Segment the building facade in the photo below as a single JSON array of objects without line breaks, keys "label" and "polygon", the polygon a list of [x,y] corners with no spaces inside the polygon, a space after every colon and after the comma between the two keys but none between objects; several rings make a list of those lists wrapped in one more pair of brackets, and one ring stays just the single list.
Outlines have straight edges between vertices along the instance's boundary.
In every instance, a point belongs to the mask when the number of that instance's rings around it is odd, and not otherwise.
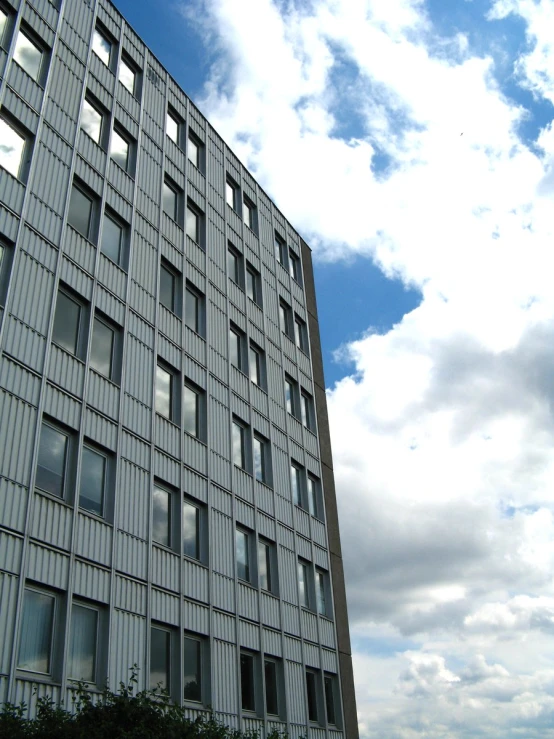
[{"label": "building facade", "polygon": [[218,719],[235,728],[286,731],[293,737],[358,737],[347,616],[310,249],[113,6],[105,0],[0,0],[0,633],[0,701],[27,702],[31,712],[42,694],[70,703],[71,680],[84,679],[92,690],[126,681],[132,664],[139,665],[139,688],[162,686],[194,716],[212,709]]}]

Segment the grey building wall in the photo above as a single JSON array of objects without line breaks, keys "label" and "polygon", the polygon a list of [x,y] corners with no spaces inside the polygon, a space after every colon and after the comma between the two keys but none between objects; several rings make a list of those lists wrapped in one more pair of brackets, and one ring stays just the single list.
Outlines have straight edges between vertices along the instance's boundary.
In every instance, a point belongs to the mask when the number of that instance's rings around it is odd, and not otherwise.
[{"label": "grey building wall", "polygon": [[[95,684],[125,680],[132,663],[140,665],[139,687],[147,687],[153,659],[152,624],[170,635],[171,694],[195,716],[211,706],[219,719],[242,729],[285,730],[292,736],[357,736],[341,561],[309,249],[267,196],[110,3],[103,1],[2,0],[0,7],[8,21],[0,41],[0,117],[27,142],[17,176],[0,167],[0,630],[0,700],[26,701],[32,710],[44,693],[69,703],[70,656],[75,652],[75,606],[96,613]],[[20,653],[28,593],[35,593],[54,603],[47,670],[26,669]],[[37,484],[41,431],[46,423],[68,439],[61,496]],[[102,516],[79,506],[87,472],[87,449],[106,460]],[[200,643],[203,671],[201,701],[183,700],[184,634]],[[54,332],[60,290],[80,307],[78,340],[73,350],[63,349]],[[114,330],[115,343],[110,377],[93,365],[95,318]],[[161,545],[153,516],[155,487],[167,492],[173,514],[172,541]],[[199,510],[200,544],[195,556],[183,556],[183,499]],[[240,653],[253,657],[256,682],[254,711],[241,710]],[[174,377],[172,418],[156,412],[156,365]],[[263,698],[265,658],[277,665],[279,714],[268,714]],[[238,577],[235,548],[237,525],[251,544],[250,583]],[[85,236],[69,208],[75,186],[91,200],[92,212]],[[186,433],[185,382],[196,389],[200,402],[198,435]],[[256,554],[258,540],[270,544],[273,588],[264,590]],[[173,311],[159,301],[161,265],[174,276],[178,297]],[[21,34],[40,51],[40,68],[30,73],[19,64]],[[232,463],[232,428],[235,420],[245,429],[245,470]],[[96,141],[83,130],[86,100],[102,115],[102,130]],[[106,255],[110,221],[121,227],[122,245],[117,263]],[[262,439],[267,455],[264,482],[254,474],[253,440]],[[185,303],[186,289],[200,300],[200,323],[192,330]],[[112,45],[105,63],[91,48],[95,29]],[[293,502],[291,460],[299,467],[303,487],[300,507]],[[231,325],[242,341],[242,369],[234,366],[229,333]],[[307,567],[309,604],[303,608],[297,575],[299,561]],[[177,209],[171,218],[162,205],[164,180],[174,188]],[[251,380],[250,345],[257,347],[262,366],[259,384]],[[122,166],[115,161],[116,133],[127,141],[130,155]],[[316,719],[308,715],[307,673],[314,677]],[[240,272],[238,286],[229,275],[228,244],[233,246]],[[247,296],[246,267],[257,277],[258,303]],[[166,133],[167,110],[179,123],[177,144]],[[316,482],[317,510],[310,513],[307,485],[309,477]],[[295,394],[294,413],[286,412],[285,375]],[[136,73],[133,93],[121,81],[125,65]],[[275,233],[286,246],[282,265],[276,257]],[[226,179],[235,187],[235,207],[226,203]],[[191,140],[199,149],[198,167],[191,163]],[[318,607],[319,576],[326,596],[324,607]],[[288,260],[304,266],[292,279]],[[198,234],[191,237],[192,212],[198,219]],[[308,419],[299,411],[303,396],[307,399]],[[333,692],[334,718],[325,710]],[[247,204],[252,210],[251,228],[246,224]]]}]

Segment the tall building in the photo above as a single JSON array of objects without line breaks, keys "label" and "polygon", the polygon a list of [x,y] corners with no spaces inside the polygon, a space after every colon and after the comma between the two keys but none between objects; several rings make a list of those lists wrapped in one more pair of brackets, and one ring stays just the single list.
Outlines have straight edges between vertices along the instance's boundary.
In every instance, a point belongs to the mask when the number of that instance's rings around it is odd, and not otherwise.
[{"label": "tall building", "polygon": [[38,697],[46,694],[69,705],[71,680],[83,679],[94,689],[127,681],[129,667],[138,664],[140,688],[161,684],[195,716],[211,708],[218,719],[238,729],[287,730],[292,737],[358,737],[344,586],[310,249],[114,7],[105,0],[0,0],[0,634],[0,700],[26,701],[33,711]]}]

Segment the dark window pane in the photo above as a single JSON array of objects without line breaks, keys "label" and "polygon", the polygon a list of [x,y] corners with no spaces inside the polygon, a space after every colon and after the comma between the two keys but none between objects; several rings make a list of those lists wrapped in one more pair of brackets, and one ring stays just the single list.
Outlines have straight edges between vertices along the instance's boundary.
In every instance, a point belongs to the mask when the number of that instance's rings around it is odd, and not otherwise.
[{"label": "dark window pane", "polygon": [[317,572],[316,575],[317,595],[318,609],[318,613],[322,615],[326,615],[326,603],[325,580],[325,575],[321,572]]},{"label": "dark window pane", "polygon": [[237,368],[241,370],[241,336],[231,329],[229,334],[230,342],[230,356],[231,364]]},{"label": "dark window pane", "polygon": [[186,637],[184,639],[184,699],[199,702],[201,701],[201,644],[199,640]]},{"label": "dark window pane", "polygon": [[46,594],[26,589],[25,593],[18,661],[18,668],[26,670],[48,674],[51,672],[51,660],[55,602],[55,598]]},{"label": "dark window pane", "polygon": [[305,564],[298,562],[298,579],[299,589],[300,605],[307,608],[309,607],[308,577],[307,567]]},{"label": "dark window pane", "polygon": [[250,581],[249,558],[249,547],[248,534],[240,530],[236,530],[236,546],[237,568],[237,574],[238,578],[246,581]]},{"label": "dark window pane", "polygon": [[164,181],[163,188],[163,209],[173,220],[177,220],[177,193]]},{"label": "dark window pane", "polygon": [[325,698],[326,704],[327,720],[329,724],[336,725],[336,719],[334,699],[333,678],[329,676],[324,677]]},{"label": "dark window pane", "polygon": [[64,434],[48,425],[43,423],[41,433],[36,478],[36,486],[44,490],[61,497],[63,496],[68,437]]},{"label": "dark window pane", "polygon": [[165,689],[169,689],[170,681],[170,633],[165,630],[152,627],[151,632],[150,676],[150,689],[155,689],[159,687]]},{"label": "dark window pane", "polygon": [[254,471],[255,477],[258,481],[265,482],[266,480],[266,458],[265,460],[266,450],[265,443],[261,439],[254,437],[253,449],[254,455]]},{"label": "dark window pane", "polygon": [[246,288],[247,296],[255,302],[257,302],[256,295],[256,278],[254,274],[251,270],[246,270]]},{"label": "dark window pane", "polygon": [[73,185],[70,200],[68,216],[68,223],[86,238],[90,238],[93,205],[93,201],[78,188]]},{"label": "dark window pane", "polygon": [[155,488],[153,494],[152,534],[153,540],[165,546],[170,546],[170,532],[171,522],[170,499],[170,493],[164,490]]},{"label": "dark window pane", "polygon": [[185,321],[187,326],[197,333],[199,333],[199,299],[197,295],[187,288],[185,299]]},{"label": "dark window pane", "polygon": [[105,484],[106,462],[107,461],[105,456],[85,446],[83,450],[81,469],[81,478],[79,502],[80,507],[102,516],[103,510],[103,505]]},{"label": "dark window pane", "polygon": [[199,559],[199,516],[200,512],[198,507],[183,500],[183,553],[188,556]]},{"label": "dark window pane", "polygon": [[121,264],[122,248],[123,228],[117,223],[109,217],[105,215],[102,233],[102,240],[101,249],[104,254],[117,264]]},{"label": "dark window pane", "polygon": [[72,608],[70,654],[68,677],[77,680],[83,680],[89,682],[95,682],[97,641],[97,632],[98,612],[93,609],[73,604]]},{"label": "dark window pane", "polygon": [[176,280],[175,275],[162,265],[161,264],[160,273],[160,294],[159,298],[161,303],[169,310],[176,313],[176,307],[175,300],[176,296],[175,285]]},{"label": "dark window pane", "polygon": [[318,721],[317,702],[316,677],[314,673],[308,672],[306,674],[306,683],[308,702],[308,717],[310,721]]},{"label": "dark window pane", "polygon": [[316,481],[312,478],[308,476],[308,501],[309,511],[312,516],[317,516],[317,485]]},{"label": "dark window pane", "polygon": [[112,377],[113,359],[113,352],[115,335],[114,331],[102,321],[95,317],[94,323],[89,364],[95,370],[109,379]]},{"label": "dark window pane", "polygon": [[291,465],[291,478],[292,494],[293,504],[301,506],[301,472],[299,468],[294,465]]},{"label": "dark window pane", "polygon": [[75,301],[70,298],[63,292],[58,292],[53,331],[53,341],[71,354],[76,355],[78,345],[80,318],[81,306]]},{"label": "dark window pane", "polygon": [[262,589],[268,591],[272,591],[271,582],[271,562],[270,555],[271,553],[270,546],[264,542],[258,542],[258,563],[259,571],[258,569],[259,584]]},{"label": "dark window pane", "polygon": [[199,217],[197,213],[187,206],[186,213],[186,232],[189,237],[194,241],[198,243],[199,241]]},{"label": "dark window pane", "polygon": [[186,384],[184,390],[184,430],[188,433],[196,437],[199,435],[199,394]]},{"label": "dark window pane", "polygon": [[264,668],[265,674],[266,709],[268,714],[277,715],[278,713],[278,696],[276,663],[272,661],[266,660]]},{"label": "dark window pane", "polygon": [[252,656],[244,654],[241,654],[240,659],[241,683],[241,698],[242,710],[251,711],[255,711],[254,677],[254,660]]}]

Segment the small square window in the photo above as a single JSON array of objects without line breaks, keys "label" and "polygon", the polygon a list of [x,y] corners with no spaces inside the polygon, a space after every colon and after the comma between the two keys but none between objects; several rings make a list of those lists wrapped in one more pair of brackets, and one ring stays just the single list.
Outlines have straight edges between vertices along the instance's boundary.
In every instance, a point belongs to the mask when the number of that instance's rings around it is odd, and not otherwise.
[{"label": "small square window", "polygon": [[86,346],[86,340],[84,328],[84,316],[85,310],[84,305],[75,298],[71,296],[63,289],[59,289],[56,304],[52,340],[59,346],[69,353],[77,357],[84,357],[84,350]]},{"label": "small square window", "polygon": [[203,167],[203,144],[193,133],[189,131],[187,146],[187,158],[198,170],[202,171]]},{"label": "small square window", "polygon": [[250,342],[249,353],[249,369],[251,381],[261,388],[264,389],[266,385],[265,380],[265,355],[262,349],[252,342]]},{"label": "small square window", "polygon": [[114,46],[111,40],[108,38],[106,33],[96,28],[93,33],[92,50],[107,67],[110,67],[112,53]]},{"label": "small square window", "polygon": [[71,635],[69,651],[68,672],[68,677],[73,680],[78,680],[90,683],[97,683],[99,616],[99,609],[86,605],[74,602],[71,611]]},{"label": "small square window", "polygon": [[168,263],[162,261],[160,267],[160,283],[159,300],[162,305],[176,315],[181,317],[181,275]]},{"label": "small square window", "polygon": [[155,626],[151,626],[150,659],[150,690],[155,690],[159,688],[169,691],[171,684],[171,632],[167,629],[162,628]]},{"label": "small square window", "polygon": [[125,262],[126,243],[126,228],[112,216],[105,212],[102,230],[101,247],[101,252],[122,268]]},{"label": "small square window", "polygon": [[227,255],[228,276],[234,283],[242,289],[243,285],[243,256],[229,243]]},{"label": "small square window", "polygon": [[83,449],[81,460],[81,469],[79,495],[79,506],[84,509],[93,513],[99,516],[105,516],[105,502],[108,479],[108,455],[95,448],[85,445]]},{"label": "small square window", "polygon": [[119,66],[118,74],[118,78],[121,84],[127,89],[129,93],[135,97],[138,97],[138,82],[139,74],[133,63],[126,57],[122,55]]},{"label": "small square window", "polygon": [[29,137],[23,133],[23,130],[15,125],[9,120],[2,116],[0,119],[0,140],[2,143],[0,147],[0,166],[7,170],[12,176],[22,181],[26,179],[28,160]]},{"label": "small square window", "polygon": [[289,249],[289,264],[290,274],[293,279],[302,287],[302,274],[301,261],[299,256],[295,254],[296,253]]},{"label": "small square window", "polygon": [[70,452],[70,434],[51,423],[43,420],[41,430],[37,464],[35,484],[37,488],[61,498],[65,498],[68,478],[68,471]]},{"label": "small square window", "polygon": [[203,295],[191,284],[187,280],[185,294],[185,323],[191,330],[200,335],[204,335],[205,300]]},{"label": "small square window", "polygon": [[268,485],[271,483],[271,470],[270,441],[266,439],[258,434],[254,434],[253,441],[253,463],[255,479]]},{"label": "small square window", "polygon": [[13,54],[13,58],[26,73],[36,82],[40,84],[44,76],[43,70],[46,53],[43,47],[31,37],[31,34],[20,28],[17,36]]},{"label": "small square window", "polygon": [[184,424],[184,431],[201,440],[205,439],[205,394],[203,390],[187,379],[184,388],[184,396],[183,400],[184,408],[183,416]]},{"label": "small square window", "polygon": [[71,226],[89,241],[94,242],[96,234],[96,218],[95,220],[97,202],[95,197],[83,188],[73,182],[67,219],[68,224]]},{"label": "small square window", "polygon": [[240,188],[234,180],[227,175],[225,187],[225,191],[226,203],[236,212],[238,208]]},{"label": "small square window", "polygon": [[255,678],[254,669],[255,656],[252,654],[241,651],[240,658],[241,697],[241,706],[242,710],[252,712],[256,710]]},{"label": "small square window", "polygon": [[262,306],[261,275],[251,264],[247,262],[246,269],[246,293],[249,298],[260,307]]},{"label": "small square window", "polygon": [[26,587],[24,594],[23,612],[20,635],[17,669],[52,676],[53,672],[54,633],[57,617],[57,599],[54,594]]},{"label": "small square window", "polygon": [[253,231],[256,231],[256,210],[254,205],[250,199],[246,195],[243,198],[243,219],[246,226]]},{"label": "small square window", "polygon": [[197,560],[201,560],[201,527],[202,509],[197,505],[184,497],[183,502],[183,554]]},{"label": "small square window", "polygon": [[173,542],[172,531],[172,493],[163,488],[156,486],[153,491],[152,533],[152,539],[159,544],[168,547],[172,546]]},{"label": "small square window", "polygon": [[164,366],[157,364],[156,373],[156,399],[155,406],[156,412],[169,420],[173,421],[178,417],[177,400],[177,386],[175,374],[170,370]]},{"label": "small square window", "polygon": [[205,650],[205,642],[200,638],[187,634],[184,636],[183,669],[184,700],[198,703],[205,702],[203,686],[203,664],[207,662],[203,654]]}]

